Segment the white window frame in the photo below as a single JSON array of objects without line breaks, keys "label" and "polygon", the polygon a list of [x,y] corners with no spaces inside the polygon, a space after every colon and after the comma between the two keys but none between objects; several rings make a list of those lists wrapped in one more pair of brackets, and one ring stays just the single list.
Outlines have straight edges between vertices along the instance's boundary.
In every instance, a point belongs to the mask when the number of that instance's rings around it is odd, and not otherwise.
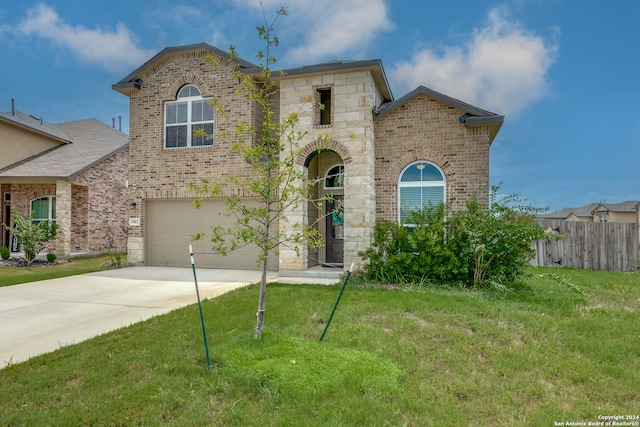
[{"label": "white window frame", "polygon": [[[209,102],[209,98],[203,98],[199,89],[196,85],[188,84],[180,88],[176,97],[176,101],[169,101],[165,102],[164,115],[164,149],[170,150],[175,149],[181,149],[197,147],[210,147],[214,145],[212,135],[215,119],[215,115],[212,109],[212,120],[193,120],[192,116],[194,103],[204,101]],[[186,146],[167,147],[167,132],[169,128],[178,127],[186,126]],[[168,113],[168,107],[180,105],[178,104],[187,104],[186,122],[167,123]],[[203,138],[203,144],[193,145],[193,130],[198,126],[210,125],[211,129],[211,134],[207,137],[195,137],[198,138]],[[181,96],[180,94],[188,88],[193,88],[197,91],[198,95],[194,96]]]},{"label": "white window frame", "polygon": [[43,196],[35,198],[31,200],[29,205],[30,209],[30,213],[34,211],[33,206],[33,202],[44,199],[48,199],[48,207],[47,218],[33,218],[33,222],[39,222],[46,221],[50,224],[56,222],[56,217],[53,217],[53,205],[56,200],[55,196],[50,195],[48,196]]},{"label": "white window frame", "polygon": [[[327,190],[338,189],[343,189],[344,187],[344,164],[342,163],[337,163],[328,167],[323,179],[323,188]],[[342,185],[340,186],[333,187],[329,187],[325,184],[327,184],[327,178],[329,177],[329,173],[336,167],[342,167]]]},{"label": "white window frame", "polygon": [[[398,179],[398,192],[397,196],[398,204],[397,215],[398,221],[401,225],[412,226],[416,224],[402,223],[402,203],[401,188],[412,188],[435,187],[442,187],[443,204],[446,200],[446,176],[440,167],[433,163],[425,160],[419,160],[409,164],[400,172]],[[402,178],[408,169],[417,164],[423,163],[435,167],[442,177],[442,181],[418,181],[402,182]],[[423,202],[422,206],[426,206]]]}]

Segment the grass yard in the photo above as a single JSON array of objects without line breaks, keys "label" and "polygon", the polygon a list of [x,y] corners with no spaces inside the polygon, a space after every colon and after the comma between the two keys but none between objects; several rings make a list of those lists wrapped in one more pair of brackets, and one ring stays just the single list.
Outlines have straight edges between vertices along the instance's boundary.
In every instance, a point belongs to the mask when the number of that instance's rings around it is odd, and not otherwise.
[{"label": "grass yard", "polygon": [[[27,267],[16,267],[0,266],[0,287],[42,280],[52,279],[62,277],[99,271],[103,270],[102,265],[110,260],[110,256],[104,255],[103,256],[83,257],[70,259],[68,262],[64,262],[56,265],[35,265]],[[124,264],[126,265],[126,256]]]},{"label": "grass yard", "polygon": [[532,276],[515,292],[507,294],[443,288],[390,289],[355,283],[347,288],[323,342],[317,342],[339,292],[339,286],[269,285],[264,339],[252,339],[258,293],[256,285],[203,302],[212,367],[207,371],[198,312],[195,305],[0,370],[0,425],[21,426],[61,425],[86,426],[120,425],[231,426],[507,426],[550,426],[568,422],[598,422],[598,415],[640,415],[640,272],[616,273],[555,269],[531,269]]}]

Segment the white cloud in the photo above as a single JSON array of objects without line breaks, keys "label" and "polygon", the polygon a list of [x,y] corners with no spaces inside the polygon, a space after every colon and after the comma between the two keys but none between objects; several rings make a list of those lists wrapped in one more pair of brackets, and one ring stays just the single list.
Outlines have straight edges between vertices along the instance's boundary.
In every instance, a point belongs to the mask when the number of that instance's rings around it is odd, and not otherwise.
[{"label": "white cloud", "polygon": [[[289,16],[285,19],[279,20],[277,24],[280,28],[278,33],[289,48],[286,54],[287,62],[298,65],[312,63],[327,59],[331,60],[344,58],[335,57],[349,52],[350,60],[354,51],[363,54],[381,32],[392,30],[394,27],[388,16],[388,8],[384,0],[297,0],[285,6]],[[262,0],[268,23],[272,20],[275,13],[283,3],[279,0]],[[235,4],[240,7],[260,10],[260,3],[255,0],[234,0]]]},{"label": "white cloud", "polygon": [[115,31],[107,29],[88,29],[82,26],[73,26],[66,23],[60,18],[55,10],[45,4],[41,3],[35,7],[28,10],[27,17],[20,22],[17,29],[22,34],[43,37],[69,49],[83,61],[90,64],[101,66],[112,71],[122,72],[136,67],[152,56],[154,52],[137,48],[135,36],[123,24],[119,23]]},{"label": "white cloud", "polygon": [[494,9],[489,12],[486,26],[473,31],[470,41],[463,47],[447,47],[438,51],[431,49],[424,49],[414,54],[410,61],[400,62],[390,74],[392,81],[403,82],[402,90],[410,90],[422,85],[491,111],[502,114],[516,115],[530,104],[545,96],[548,91],[546,77],[549,67],[554,63],[557,51],[557,45],[527,31],[517,23],[507,21],[505,10]]}]

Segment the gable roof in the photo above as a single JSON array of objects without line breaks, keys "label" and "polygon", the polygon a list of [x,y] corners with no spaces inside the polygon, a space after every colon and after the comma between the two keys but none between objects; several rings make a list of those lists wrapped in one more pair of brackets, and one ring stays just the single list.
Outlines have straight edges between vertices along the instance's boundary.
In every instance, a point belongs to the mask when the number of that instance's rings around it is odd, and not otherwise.
[{"label": "gable roof", "polygon": [[598,204],[592,209],[591,213],[603,211],[614,212],[636,212],[636,205],[640,202],[636,200],[634,201],[625,201],[618,203],[604,203]]},{"label": "gable roof", "polygon": [[36,155],[0,169],[0,178],[9,179],[32,180],[65,179],[72,179],[80,173],[127,147],[128,143],[128,135],[95,119],[87,119],[54,124],[47,124],[62,134],[67,135],[68,143],[45,151]]},{"label": "gable roof", "polygon": [[578,217],[591,217],[593,209],[599,204],[593,203],[580,207],[574,208],[564,208],[545,214],[537,215],[541,218],[556,219],[566,219],[572,214]]},{"label": "gable roof", "polygon": [[70,143],[71,141],[68,135],[54,125],[37,118],[14,110],[13,112],[9,113],[0,112],[0,122],[4,122],[21,128],[53,139],[59,142],[66,143]]},{"label": "gable roof", "polygon": [[491,130],[491,141],[493,141],[504,121],[504,116],[496,114],[443,94],[423,86],[420,86],[397,100],[382,105],[375,113],[374,120],[380,119],[386,115],[409,102],[420,95],[439,101],[464,111],[466,113],[460,116],[460,122],[467,126],[489,125]]},{"label": "gable roof", "polygon": [[550,213],[539,215],[540,218],[557,219],[566,219],[572,214],[578,217],[592,217],[597,211],[616,212],[636,212],[636,206],[640,204],[640,202],[636,200],[626,201],[618,203],[611,203],[607,204],[599,203],[592,203],[576,208],[563,208]]},{"label": "gable roof", "polygon": [[[206,43],[197,43],[188,45],[168,47],[158,53],[119,82],[112,85],[112,89],[121,93],[128,95],[133,89],[140,89],[143,83],[140,77],[145,71],[159,61],[165,56],[175,53],[193,51],[204,50],[223,58],[229,58],[229,52],[224,51]],[[253,73],[259,72],[258,67],[254,64],[236,57],[233,60],[241,70]]]}]

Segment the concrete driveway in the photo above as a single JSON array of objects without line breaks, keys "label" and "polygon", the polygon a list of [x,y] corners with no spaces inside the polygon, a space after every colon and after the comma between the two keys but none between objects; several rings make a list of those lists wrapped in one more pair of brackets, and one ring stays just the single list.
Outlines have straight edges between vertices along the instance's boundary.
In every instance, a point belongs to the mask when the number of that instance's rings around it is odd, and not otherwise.
[{"label": "concrete driveway", "polygon": [[[77,343],[96,336],[170,311],[197,302],[192,268],[152,267],[129,267],[119,269],[5,287],[0,287],[0,368],[23,361],[33,356],[53,351],[63,346]],[[260,280],[260,271],[209,269],[197,269],[197,276],[201,300],[212,298],[224,293]],[[282,278],[275,272],[269,275],[269,281],[325,284],[336,283],[336,278],[290,277]]]}]

